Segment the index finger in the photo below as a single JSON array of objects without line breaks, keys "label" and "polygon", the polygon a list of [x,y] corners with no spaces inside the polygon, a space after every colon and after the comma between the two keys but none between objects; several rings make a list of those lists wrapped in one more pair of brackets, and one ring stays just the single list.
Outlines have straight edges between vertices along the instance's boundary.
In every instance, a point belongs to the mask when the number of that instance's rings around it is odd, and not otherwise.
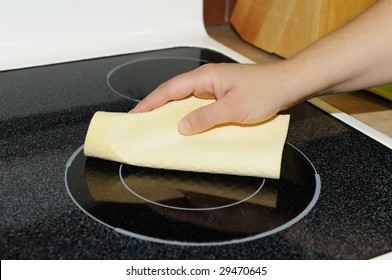
[{"label": "index finger", "polygon": [[136,113],[150,111],[163,105],[172,100],[177,100],[185,98],[189,96],[194,93],[196,88],[199,81],[199,77],[195,70],[177,76],[163,83],[154,90],[147,96],[136,105],[132,111]]},{"label": "index finger", "polygon": [[163,105],[170,101],[182,99],[187,97],[193,94],[194,95],[201,98],[215,98],[212,75],[210,70],[214,67],[213,64],[206,64],[192,71],[181,74],[163,83],[136,105],[132,112],[138,113],[150,111]]}]

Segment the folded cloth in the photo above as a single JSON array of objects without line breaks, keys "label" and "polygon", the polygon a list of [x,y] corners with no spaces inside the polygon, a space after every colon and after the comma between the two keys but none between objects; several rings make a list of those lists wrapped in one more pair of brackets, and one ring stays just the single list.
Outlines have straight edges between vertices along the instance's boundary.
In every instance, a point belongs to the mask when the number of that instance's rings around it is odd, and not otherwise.
[{"label": "folded cloth", "polygon": [[84,146],[85,155],[137,166],[165,169],[250,176],[279,179],[282,155],[289,124],[289,115],[279,115],[266,122],[252,125],[244,125],[230,124],[218,126],[205,132],[190,136],[180,134],[177,127],[181,118],[190,112],[214,101],[192,97],[182,100],[169,102],[165,105],[152,111],[143,113],[122,113],[96,112],[93,117],[89,126]]}]

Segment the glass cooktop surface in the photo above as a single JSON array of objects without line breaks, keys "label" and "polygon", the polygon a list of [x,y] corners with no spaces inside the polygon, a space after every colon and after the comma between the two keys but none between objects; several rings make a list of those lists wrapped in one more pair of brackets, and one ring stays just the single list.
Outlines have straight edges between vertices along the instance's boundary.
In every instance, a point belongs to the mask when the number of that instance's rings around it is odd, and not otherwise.
[{"label": "glass cooktop surface", "polygon": [[84,157],[83,144],[89,123],[95,111],[127,112],[156,86],[175,75],[191,70],[205,63],[231,63],[235,61],[222,54],[208,49],[181,47],[0,72],[0,93],[2,100],[0,115],[0,166],[2,173],[0,180],[0,254],[3,259],[278,259],[367,259],[392,251],[391,235],[392,229],[392,151],[305,101],[284,112],[291,115],[289,129],[283,155],[281,180],[149,169]]}]

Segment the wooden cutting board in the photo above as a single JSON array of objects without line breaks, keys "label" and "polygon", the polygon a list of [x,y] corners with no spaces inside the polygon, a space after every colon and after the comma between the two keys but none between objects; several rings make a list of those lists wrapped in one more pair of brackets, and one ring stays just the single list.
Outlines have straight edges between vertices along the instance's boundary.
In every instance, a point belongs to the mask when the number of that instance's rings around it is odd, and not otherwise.
[{"label": "wooden cutting board", "polygon": [[378,0],[238,0],[232,15],[231,20],[232,25],[244,40],[268,52],[273,53],[286,58],[294,55],[304,48],[350,20],[376,2]]}]

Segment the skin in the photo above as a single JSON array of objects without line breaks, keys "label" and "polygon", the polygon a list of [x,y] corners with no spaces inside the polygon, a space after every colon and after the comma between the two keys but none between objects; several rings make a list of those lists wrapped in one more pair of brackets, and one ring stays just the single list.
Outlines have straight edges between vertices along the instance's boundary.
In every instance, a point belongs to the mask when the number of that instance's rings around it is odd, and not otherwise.
[{"label": "skin", "polygon": [[231,122],[245,124],[257,123],[269,119],[277,113],[309,98],[323,94],[330,94],[357,90],[392,82],[392,0],[381,0],[374,5],[361,15],[346,25],[315,43],[290,59],[267,64],[206,64],[193,71],[179,75],[162,84],[141,101],[131,112],[136,113],[147,112],[159,107],[172,100],[178,100],[193,95],[201,98],[216,99],[212,104],[195,110],[181,120],[178,127],[180,132],[185,135],[200,133],[216,125]]}]

